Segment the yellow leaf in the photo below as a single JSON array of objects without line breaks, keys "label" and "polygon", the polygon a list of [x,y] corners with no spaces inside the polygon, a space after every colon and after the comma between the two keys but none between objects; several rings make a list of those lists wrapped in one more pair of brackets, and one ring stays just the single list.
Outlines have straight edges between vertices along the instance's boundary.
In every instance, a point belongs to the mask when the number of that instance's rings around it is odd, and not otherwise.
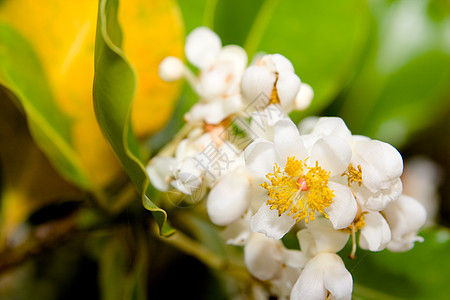
[{"label": "yellow leaf", "polygon": [[[2,0],[0,4],[0,20],[9,23],[31,42],[41,60],[58,106],[72,121],[72,142],[94,184],[103,187],[112,182],[123,171],[110,146],[103,137],[95,119],[92,101],[92,92],[95,37],[97,17],[97,1],[89,0],[70,1],[48,0],[43,1],[21,0]],[[157,66],[164,56],[171,54],[181,56],[183,40],[179,14],[174,1],[162,1],[128,0],[121,2],[119,13],[123,28],[124,48],[135,68],[138,76],[138,87],[133,115],[133,123],[137,130],[138,135],[142,137],[163,127],[172,112],[173,104],[178,92],[176,86],[165,83],[157,78]]]},{"label": "yellow leaf", "polygon": [[121,1],[119,9],[119,21],[124,33],[123,42],[124,52],[134,67],[137,74],[138,81],[136,95],[132,115],[133,126],[137,135],[142,138],[160,129],[168,120],[173,110],[174,102],[179,93],[179,83],[167,83],[158,78],[158,64],[167,56],[183,57],[183,47],[184,33],[182,28],[180,13],[173,1]]}]

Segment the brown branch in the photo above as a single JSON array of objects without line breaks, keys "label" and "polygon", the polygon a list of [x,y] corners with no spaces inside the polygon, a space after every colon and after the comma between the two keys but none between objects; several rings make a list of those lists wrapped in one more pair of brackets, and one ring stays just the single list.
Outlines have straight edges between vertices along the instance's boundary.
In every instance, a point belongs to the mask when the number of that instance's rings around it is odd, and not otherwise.
[{"label": "brown branch", "polygon": [[76,212],[64,218],[52,221],[46,223],[38,226],[32,231],[24,242],[14,247],[7,247],[0,251],[0,275],[18,266],[28,260],[44,252],[50,248],[52,248],[68,240],[68,237],[77,231],[76,225],[76,221],[78,213]]}]

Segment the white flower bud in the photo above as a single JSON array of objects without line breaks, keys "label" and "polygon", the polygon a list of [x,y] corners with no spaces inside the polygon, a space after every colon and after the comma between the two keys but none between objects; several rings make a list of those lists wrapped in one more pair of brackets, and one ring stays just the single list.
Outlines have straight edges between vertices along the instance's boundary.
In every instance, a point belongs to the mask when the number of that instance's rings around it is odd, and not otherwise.
[{"label": "white flower bud", "polygon": [[311,86],[305,83],[301,83],[300,89],[295,99],[294,106],[296,110],[304,110],[309,107],[311,103],[314,96],[314,92]]},{"label": "white flower bud", "polygon": [[183,63],[179,58],[171,56],[170,56],[168,57],[167,57],[160,63],[158,73],[159,71],[159,77],[163,80],[169,82],[175,81],[180,79],[183,77],[184,73],[184,69],[185,67]]}]

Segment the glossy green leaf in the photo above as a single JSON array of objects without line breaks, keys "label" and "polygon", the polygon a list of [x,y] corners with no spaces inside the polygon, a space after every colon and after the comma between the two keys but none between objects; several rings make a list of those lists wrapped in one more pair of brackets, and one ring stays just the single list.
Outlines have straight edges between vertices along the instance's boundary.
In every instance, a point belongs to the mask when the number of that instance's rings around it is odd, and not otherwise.
[{"label": "glossy green leaf", "polygon": [[173,231],[166,222],[167,218],[166,212],[154,204],[146,194],[149,184],[149,180],[140,156],[138,144],[130,124],[130,117],[136,86],[136,76],[134,71],[120,47],[121,43],[121,31],[117,19],[118,1],[110,1],[102,0],[99,5],[95,57],[94,100],[94,107],[97,119],[103,132],[122,163],[128,175],[142,196],[144,206],[152,212],[160,227],[162,235],[170,235]]},{"label": "glossy green leaf", "polygon": [[[276,6],[276,1],[267,1],[261,8],[246,43],[246,49],[250,55],[260,51],[267,53],[280,53],[290,59],[302,81],[308,83],[313,87],[315,94],[314,100],[308,110],[300,115],[304,116],[319,112],[333,100],[347,82],[349,77],[353,74],[365,45],[370,22],[367,4],[363,1],[329,1],[325,0],[313,1],[280,0]],[[298,119],[300,114],[296,114],[294,119]]]},{"label": "glossy green leaf", "polygon": [[[233,0],[218,0],[217,3],[214,16],[214,30],[221,38],[223,44],[236,44],[242,46],[244,46],[248,35],[263,4],[268,1],[252,0],[247,1]],[[273,1],[275,4],[279,1]],[[230,20],[234,20],[231,23]]]},{"label": "glossy green leaf", "polygon": [[447,288],[450,271],[450,232],[448,228],[432,228],[424,231],[420,234],[426,240],[422,243],[416,243],[412,250],[402,253],[395,253],[385,250],[378,253],[373,253],[366,251],[358,250],[356,260],[345,259],[346,266],[352,274],[355,283],[354,294],[354,299],[364,299],[368,300],[383,299],[445,299],[449,296]]},{"label": "glossy green leaf", "polygon": [[74,183],[85,188],[92,187],[78,155],[74,150],[71,140],[71,135],[70,131],[71,125],[69,118],[57,107],[50,89],[43,69],[37,56],[29,42],[13,29],[5,24],[0,24],[0,85],[16,98],[25,111],[32,134],[36,142],[47,155],[56,169],[60,171],[65,177]]},{"label": "glossy green leaf", "polygon": [[[204,26],[212,27],[212,21],[210,20],[214,17],[210,15],[214,13],[214,2],[217,0],[193,0],[189,1],[177,0],[178,4],[180,8],[183,19],[186,34],[187,34],[194,29],[199,26],[206,25]],[[208,11],[208,13],[205,12]]]},{"label": "glossy green leaf", "polygon": [[367,135],[400,146],[407,140],[410,134],[428,126],[441,117],[450,109],[448,98],[450,75],[450,38],[448,31],[450,20],[450,10],[442,5],[442,1],[401,0],[403,1],[378,1],[372,3],[371,8],[374,13],[374,29],[370,38],[372,42],[367,50],[368,54],[348,93],[344,98],[340,114],[346,121],[354,133]]}]

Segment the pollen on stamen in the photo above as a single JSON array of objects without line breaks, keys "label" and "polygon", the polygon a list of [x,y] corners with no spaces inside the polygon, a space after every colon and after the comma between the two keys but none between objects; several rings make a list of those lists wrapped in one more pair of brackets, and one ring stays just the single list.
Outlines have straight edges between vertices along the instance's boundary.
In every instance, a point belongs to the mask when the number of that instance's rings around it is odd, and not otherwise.
[{"label": "pollen on stamen", "polygon": [[288,157],[284,171],[276,164],[273,169],[273,173],[266,174],[266,178],[271,182],[260,185],[267,190],[270,199],[266,203],[272,209],[277,209],[279,217],[286,212],[298,222],[301,220],[309,221],[314,220],[317,212],[325,215],[324,211],[333,201],[334,196],[333,191],[328,188],[328,179],[331,173],[323,169],[319,166],[317,161],[315,167],[307,167],[304,161],[295,159],[295,157]]},{"label": "pollen on stamen", "polygon": [[361,186],[362,182],[362,170],[360,165],[356,166],[359,168],[357,169],[350,163],[347,170],[340,176],[347,176],[348,182],[348,186],[350,187],[353,182],[359,183],[358,184],[358,186]]}]

